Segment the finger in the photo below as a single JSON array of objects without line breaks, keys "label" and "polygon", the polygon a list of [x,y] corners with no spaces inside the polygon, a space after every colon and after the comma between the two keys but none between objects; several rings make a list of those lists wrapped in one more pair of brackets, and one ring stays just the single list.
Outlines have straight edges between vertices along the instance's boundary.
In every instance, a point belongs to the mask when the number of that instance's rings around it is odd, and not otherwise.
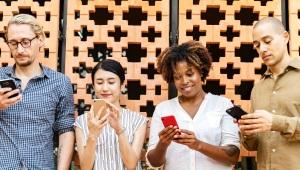
[{"label": "finger", "polygon": [[89,115],[89,116],[91,119],[94,118],[94,107],[92,105],[89,112],[88,111]]},{"label": "finger", "polygon": [[194,132],[184,129],[180,129],[180,130],[182,133],[191,135],[195,133]]},{"label": "finger", "polygon": [[6,87],[4,88],[0,88],[0,94],[4,94],[12,90],[11,88]]},{"label": "finger", "polygon": [[260,115],[256,113],[251,113],[253,114],[246,114],[241,117],[241,119],[257,119],[261,117]]}]

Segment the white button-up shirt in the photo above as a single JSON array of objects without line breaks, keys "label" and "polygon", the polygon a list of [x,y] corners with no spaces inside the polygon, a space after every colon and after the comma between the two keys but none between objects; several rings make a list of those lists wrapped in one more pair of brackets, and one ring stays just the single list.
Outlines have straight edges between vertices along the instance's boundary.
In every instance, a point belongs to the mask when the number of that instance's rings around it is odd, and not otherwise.
[{"label": "white button-up shirt", "polygon": [[[152,118],[150,132],[150,136],[148,146],[148,150],[151,150],[155,148],[159,140],[159,132],[164,129],[161,117],[170,115],[174,115],[180,129],[186,129],[194,132],[197,138],[202,141],[217,146],[235,145],[235,146],[239,147],[239,138],[237,125],[233,123],[233,118],[224,111],[232,106],[232,104],[229,99],[208,93],[205,97],[199,109],[193,119],[188,114],[181,106],[177,97],[163,102],[156,107]],[[165,170],[231,170],[233,165],[226,165],[207,156],[198,151],[193,150],[184,145],[173,142],[172,141],[167,150],[166,157]]]}]

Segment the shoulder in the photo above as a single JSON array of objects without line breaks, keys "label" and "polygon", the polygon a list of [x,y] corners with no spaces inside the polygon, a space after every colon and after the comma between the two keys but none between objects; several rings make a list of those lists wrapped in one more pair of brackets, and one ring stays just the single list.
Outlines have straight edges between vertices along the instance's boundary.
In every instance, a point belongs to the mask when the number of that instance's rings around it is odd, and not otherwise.
[{"label": "shoulder", "polygon": [[142,119],[146,120],[147,118],[141,114],[137,112],[130,110],[126,108],[122,108],[122,114],[124,114],[124,115],[129,117],[131,120],[131,118],[134,119]]},{"label": "shoulder", "polygon": [[44,74],[51,79],[57,79],[55,80],[59,79],[57,80],[69,81],[69,78],[64,74],[60,72],[54,70],[45,66],[43,66]]},{"label": "shoulder", "polygon": [[221,103],[226,104],[232,103],[231,102],[231,100],[226,97],[212,94],[210,92],[209,94],[208,92],[207,97],[210,102],[213,102],[217,104]]},{"label": "shoulder", "polygon": [[84,129],[84,127],[86,123],[86,117],[87,119],[86,114],[87,113],[83,114],[77,117],[75,121],[74,126],[78,127],[82,129]]},{"label": "shoulder", "polygon": [[159,109],[160,108],[170,107],[170,106],[174,107],[176,103],[177,101],[178,103],[178,98],[176,97],[174,98],[160,102],[160,103],[155,107]]}]

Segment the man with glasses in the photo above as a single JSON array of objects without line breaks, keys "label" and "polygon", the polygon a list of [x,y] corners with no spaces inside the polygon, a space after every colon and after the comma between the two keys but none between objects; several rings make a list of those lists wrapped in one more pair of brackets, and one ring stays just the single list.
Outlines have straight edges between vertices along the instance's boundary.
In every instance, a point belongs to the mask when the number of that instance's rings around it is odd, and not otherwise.
[{"label": "man with glasses", "polygon": [[[68,169],[71,161],[73,151],[74,139],[73,125],[74,121],[74,105],[72,91],[72,87],[69,78],[62,74],[48,68],[39,63],[40,52],[44,45],[45,36],[41,26],[33,16],[25,14],[20,14],[13,17],[9,22],[5,30],[5,37],[12,56],[16,63],[12,66],[0,68],[0,80],[5,79],[10,79],[14,81],[18,89],[13,90],[10,88],[0,88],[0,165],[1,169],[41,169],[45,170],[62,169]],[[58,164],[54,168],[53,141],[54,133],[59,133]],[[17,93],[17,97],[10,97]]]}]

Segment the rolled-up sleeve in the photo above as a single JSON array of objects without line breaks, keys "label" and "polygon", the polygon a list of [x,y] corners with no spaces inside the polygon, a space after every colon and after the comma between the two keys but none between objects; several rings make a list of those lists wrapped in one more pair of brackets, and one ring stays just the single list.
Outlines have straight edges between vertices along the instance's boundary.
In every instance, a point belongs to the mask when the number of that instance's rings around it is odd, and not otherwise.
[{"label": "rolled-up sleeve", "polygon": [[59,92],[60,98],[59,96],[59,101],[56,112],[56,118],[54,123],[54,127],[53,127],[55,132],[58,132],[59,135],[66,132],[73,131],[74,131],[73,125],[75,120],[74,117],[74,103],[72,86],[70,81],[67,77],[65,83],[61,85],[60,89],[58,89],[60,93]]}]

